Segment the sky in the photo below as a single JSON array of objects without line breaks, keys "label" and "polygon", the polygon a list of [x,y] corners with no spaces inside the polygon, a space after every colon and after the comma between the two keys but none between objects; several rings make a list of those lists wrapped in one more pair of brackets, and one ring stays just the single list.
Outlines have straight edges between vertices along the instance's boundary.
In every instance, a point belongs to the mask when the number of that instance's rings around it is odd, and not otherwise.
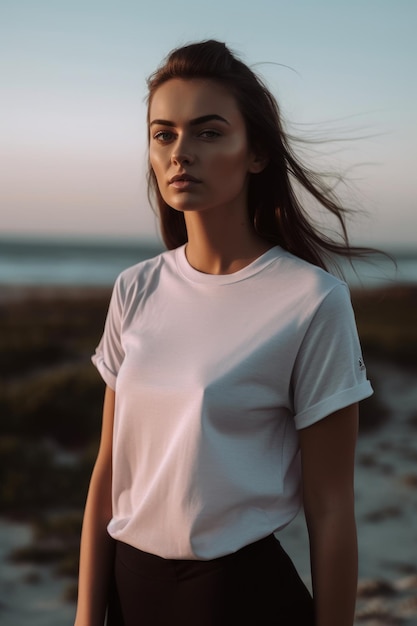
[{"label": "sky", "polygon": [[342,192],[347,202],[362,209],[352,227],[353,241],[383,245],[417,247],[417,123],[416,39],[417,4],[416,0],[260,0],[251,3],[240,0],[178,0],[158,0],[0,0],[0,235],[54,237],[156,239],[156,220],[146,198],[146,79],[172,48],[209,37],[224,41],[264,78],[278,100],[289,129],[306,138],[332,139],[303,155],[313,167],[349,171],[350,183]]}]

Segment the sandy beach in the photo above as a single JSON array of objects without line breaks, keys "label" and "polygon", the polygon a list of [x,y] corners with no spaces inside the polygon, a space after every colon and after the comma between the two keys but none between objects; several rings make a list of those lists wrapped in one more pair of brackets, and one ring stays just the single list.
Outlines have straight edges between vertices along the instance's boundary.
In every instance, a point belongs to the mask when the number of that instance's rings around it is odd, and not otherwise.
[{"label": "sandy beach", "polygon": [[[0,289],[0,329],[1,361],[0,405],[3,410],[0,425],[0,508],[2,515],[0,526],[0,621],[5,626],[22,626],[26,624],[63,626],[71,623],[74,609],[73,601],[76,578],[79,527],[89,474],[96,450],[100,417],[102,384],[88,360],[100,335],[111,289],[10,287]],[[366,626],[417,625],[417,341],[416,334],[417,290],[412,287],[399,287],[383,291],[358,291],[353,298],[369,376],[376,392],[373,398],[362,403],[361,430],[357,448],[356,499],[360,557],[357,622]],[[309,583],[308,545],[304,521],[301,513],[292,524],[280,534],[280,540],[295,562],[304,579]]]}]

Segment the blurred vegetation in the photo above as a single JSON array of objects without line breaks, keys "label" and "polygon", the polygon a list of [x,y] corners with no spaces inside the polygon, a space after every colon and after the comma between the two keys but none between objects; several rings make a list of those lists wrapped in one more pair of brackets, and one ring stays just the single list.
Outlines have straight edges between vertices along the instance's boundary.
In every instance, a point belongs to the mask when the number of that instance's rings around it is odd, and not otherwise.
[{"label": "blurred vegetation", "polygon": [[[89,360],[101,336],[110,295],[110,290],[36,290],[23,297],[7,297],[0,302],[0,513],[11,518],[30,522],[35,533],[32,545],[14,551],[11,555],[13,561],[50,565],[58,575],[76,578],[78,570],[78,554],[82,514],[91,472],[98,446],[104,384]],[[64,595],[69,600],[75,599],[76,583],[72,582]]]},{"label": "blurred vegetation", "polygon": [[2,288],[6,293],[6,297],[0,301],[0,380],[10,379],[64,362],[90,357],[91,352],[100,336],[111,292],[107,289],[88,290],[90,289],[41,288],[27,289],[27,296],[20,297],[12,292],[11,297],[7,296],[6,288]]},{"label": "blurred vegetation", "polygon": [[353,291],[352,296],[361,343],[366,354],[379,359],[390,360],[402,366],[416,368],[417,364],[417,288],[413,286],[399,286],[375,290],[361,290]]},{"label": "blurred vegetation", "polygon": [[[17,550],[11,556],[14,560],[50,564],[59,575],[72,577],[73,581],[67,589],[66,598],[71,600],[75,597],[79,539],[83,509],[90,475],[98,445],[104,384],[89,360],[101,336],[110,295],[110,290],[69,289],[45,290],[36,289],[22,297],[4,298],[0,303],[0,513],[9,517],[30,521],[35,532],[32,546]],[[365,357],[390,360],[405,367],[416,367],[417,343],[417,290],[408,286],[389,289],[353,291],[352,296]],[[379,403],[376,395],[364,403],[362,431],[372,430],[388,417],[386,411]]]}]

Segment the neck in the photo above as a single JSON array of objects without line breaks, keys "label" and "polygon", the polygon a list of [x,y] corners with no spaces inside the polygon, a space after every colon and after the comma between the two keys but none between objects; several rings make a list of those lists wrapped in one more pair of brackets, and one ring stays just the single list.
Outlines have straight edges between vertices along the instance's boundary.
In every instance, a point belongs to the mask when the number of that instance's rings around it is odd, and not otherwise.
[{"label": "neck", "polygon": [[209,212],[187,212],[185,216],[188,238],[186,249],[187,261],[198,271],[209,274],[230,274],[242,269],[271,248],[271,244],[258,236],[249,220],[239,219],[234,218],[231,211],[218,220]]}]

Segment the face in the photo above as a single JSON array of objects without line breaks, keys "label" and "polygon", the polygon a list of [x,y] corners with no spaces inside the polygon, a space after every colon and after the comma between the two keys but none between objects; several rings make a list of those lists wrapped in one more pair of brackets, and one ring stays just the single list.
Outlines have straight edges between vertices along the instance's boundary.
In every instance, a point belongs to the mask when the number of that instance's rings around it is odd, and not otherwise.
[{"label": "face", "polygon": [[263,166],[249,148],[244,119],[238,108],[234,97],[221,85],[211,80],[196,80],[171,79],[160,86],[152,97],[149,110],[150,153],[150,163],[156,178],[159,190],[165,202],[174,209],[186,212],[229,209],[246,210],[248,174],[260,172]]}]

